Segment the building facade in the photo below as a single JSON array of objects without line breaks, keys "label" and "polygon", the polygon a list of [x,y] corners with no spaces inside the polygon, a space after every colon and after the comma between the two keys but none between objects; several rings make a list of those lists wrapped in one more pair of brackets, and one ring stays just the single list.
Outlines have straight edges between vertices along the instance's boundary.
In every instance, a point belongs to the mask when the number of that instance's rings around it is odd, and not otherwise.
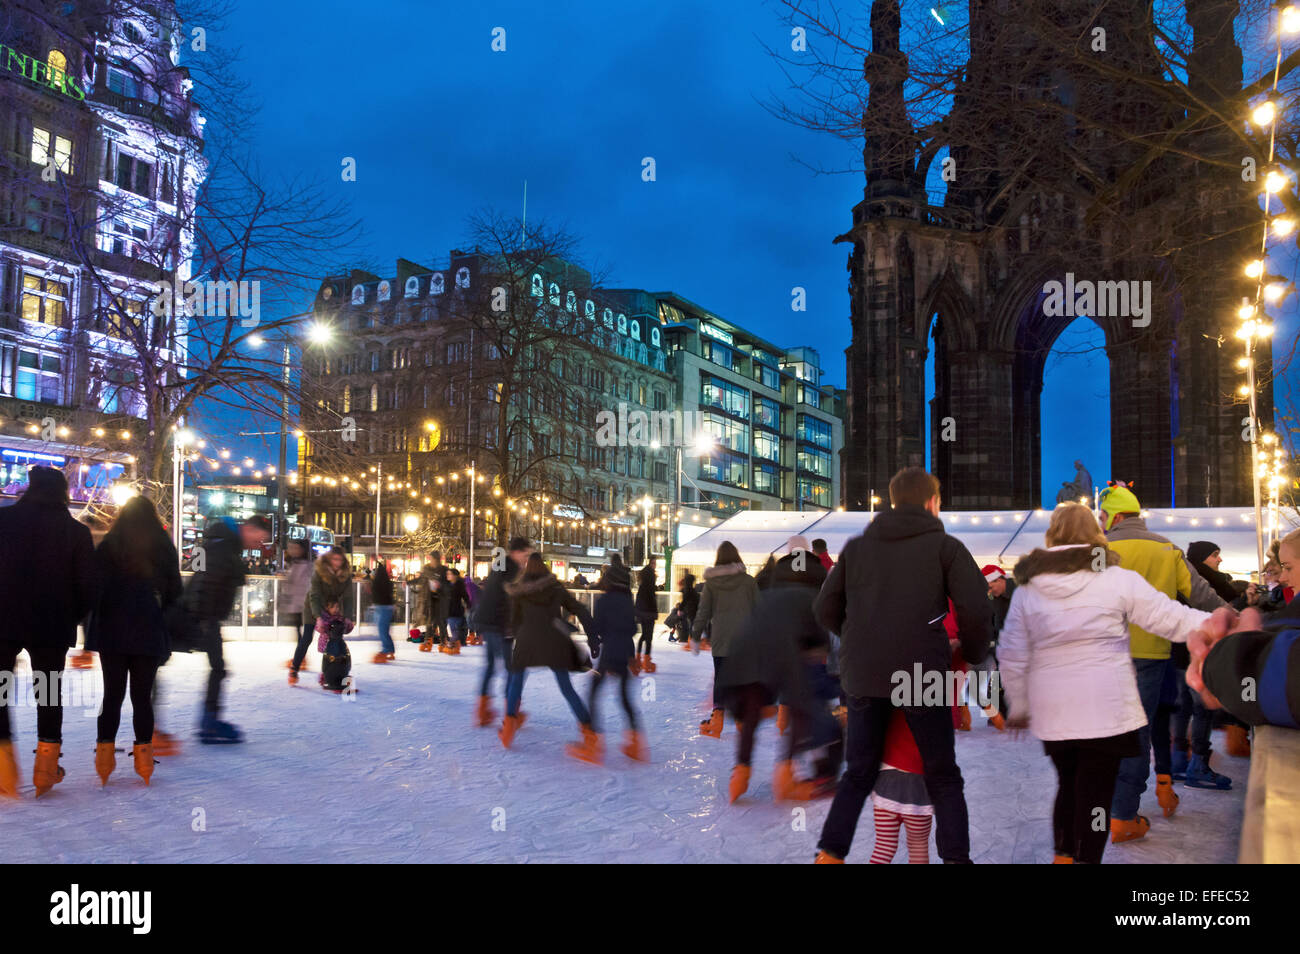
[{"label": "building facade", "polygon": [[159,282],[185,279],[193,244],[194,196],[207,170],[202,155],[202,119],[191,97],[191,83],[179,60],[179,26],[170,3],[116,5],[111,18],[80,13],[76,4],[48,3],[39,15],[6,7],[0,14],[0,313],[0,447],[6,489],[26,483],[21,469],[27,461],[67,466],[75,497],[91,494],[87,481],[132,470],[132,449],[144,423],[140,351],[150,351],[150,366],[178,365],[185,348],[185,326],[155,322],[149,308]]}]

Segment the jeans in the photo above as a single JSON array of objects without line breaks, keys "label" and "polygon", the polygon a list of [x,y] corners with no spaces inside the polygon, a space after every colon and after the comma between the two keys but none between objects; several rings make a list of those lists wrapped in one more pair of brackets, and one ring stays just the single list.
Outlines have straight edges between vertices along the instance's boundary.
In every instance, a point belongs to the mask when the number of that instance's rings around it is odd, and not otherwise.
[{"label": "jeans", "polygon": [[[496,630],[486,629],[479,629],[479,634],[483,639],[487,651],[485,668],[480,688],[480,696],[490,696],[491,680],[495,672],[497,660],[501,661],[504,670],[508,661],[506,641],[502,633]],[[510,675],[507,669],[507,686],[509,682]]]},{"label": "jeans", "polygon": [[1172,719],[1173,746],[1180,752],[1187,752],[1190,743],[1190,751],[1194,754],[1208,760],[1211,753],[1211,718],[1198,693],[1192,692],[1186,684],[1185,670],[1175,669],[1176,677],[1178,683],[1180,704]]},{"label": "jeans", "polygon": [[221,706],[221,686],[225,675],[223,643],[221,631],[222,620],[215,618],[205,618],[199,620],[202,650],[207,654],[210,666],[210,672],[204,702],[204,713],[214,717],[219,714]]},{"label": "jeans", "polygon": [[1157,774],[1169,774],[1171,762],[1168,709],[1161,709],[1160,700],[1167,669],[1172,665],[1168,659],[1134,659],[1138,693],[1149,723],[1139,729],[1139,755],[1121,760],[1111,806],[1111,817],[1125,822],[1137,817],[1141,796],[1146,789],[1153,749]]},{"label": "jeans", "polygon": [[104,697],[97,725],[97,742],[115,742],[120,723],[121,709],[129,687],[133,711],[134,740],[137,745],[152,742],[154,727],[152,694],[156,673],[160,663],[159,657],[100,652],[100,661],[103,671]]},{"label": "jeans", "polygon": [[301,624],[300,634],[292,662],[292,667],[295,672],[299,670],[302,665],[311,643],[315,628],[316,619],[308,614],[300,614]]},{"label": "jeans", "polygon": [[[37,709],[37,739],[43,742],[60,743],[63,713],[61,697],[62,681],[68,647],[61,646],[26,647],[30,658],[33,677],[33,687]],[[12,688],[0,695],[0,742],[11,739],[9,708],[16,702]],[[21,643],[3,642],[0,646],[0,672],[13,674],[17,656],[24,647]],[[36,693],[41,684],[36,681],[36,673],[44,673],[43,685],[50,688]],[[56,686],[59,691],[52,691]]]},{"label": "jeans", "polygon": [[383,605],[376,604],[374,608],[374,612],[377,630],[381,643],[381,651],[385,653],[395,653],[395,647],[390,633],[390,629],[394,613],[394,608],[393,604]]},{"label": "jeans", "polygon": [[467,631],[467,623],[466,618],[462,616],[450,617],[446,620],[449,637],[449,641],[463,644]]},{"label": "jeans", "polygon": [[[903,708],[907,723],[920,752],[927,791],[934,808],[937,851],[945,862],[969,863],[969,823],[962,776],[955,758],[954,735],[950,708],[945,706]],[[839,858],[845,858],[849,851],[862,809],[874,786],[878,774],[887,726],[894,708],[889,699],[847,696],[846,768],[824,824],[818,847]]]},{"label": "jeans", "polygon": [[[568,671],[556,668],[551,670],[555,676],[559,689],[579,722],[584,725],[589,725],[591,721],[590,712],[573,688]],[[510,672],[507,679],[507,707],[506,714],[511,717],[518,714],[526,673],[526,669],[516,672]]]}]

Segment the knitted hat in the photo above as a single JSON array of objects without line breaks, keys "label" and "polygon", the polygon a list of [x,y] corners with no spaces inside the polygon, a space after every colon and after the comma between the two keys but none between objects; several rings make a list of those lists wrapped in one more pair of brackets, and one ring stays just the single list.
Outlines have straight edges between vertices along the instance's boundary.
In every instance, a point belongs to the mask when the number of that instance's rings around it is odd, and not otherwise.
[{"label": "knitted hat", "polygon": [[982,567],[982,573],[988,585],[999,579],[1005,578],[1006,574],[1001,568],[992,564]]},{"label": "knitted hat", "polygon": [[794,535],[789,538],[786,545],[787,551],[791,553],[798,549],[809,553],[811,549],[807,538],[801,535]]},{"label": "knitted hat", "polygon": [[1121,483],[1114,483],[1101,492],[1101,509],[1107,515],[1103,527],[1107,531],[1113,527],[1116,515],[1123,513],[1140,513],[1142,508],[1138,499],[1128,487]]},{"label": "knitted hat", "polygon": [[1220,547],[1215,543],[1208,541],[1196,541],[1189,546],[1187,552],[1188,559],[1195,564],[1203,563],[1207,558],[1220,551]]}]

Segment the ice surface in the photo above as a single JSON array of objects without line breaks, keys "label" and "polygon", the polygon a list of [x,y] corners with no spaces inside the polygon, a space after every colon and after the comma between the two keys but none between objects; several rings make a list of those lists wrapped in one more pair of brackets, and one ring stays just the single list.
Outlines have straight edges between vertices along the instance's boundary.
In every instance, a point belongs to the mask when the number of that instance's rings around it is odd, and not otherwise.
[{"label": "ice surface", "polygon": [[[377,642],[351,639],[358,694],[351,699],[324,692],[316,685],[320,656],[313,651],[299,687],[287,687],[284,663],[293,648],[287,643],[227,643],[226,717],[247,732],[245,745],[201,746],[192,737],[208,669],[205,657],[177,655],[163,670],[159,726],[186,737],[180,757],[160,759],[148,789],[130,769],[130,702],[124,708],[117,771],[102,790],[93,769],[94,721],[76,706],[65,709],[63,759],[68,778],[37,802],[30,781],[36,715],[32,708],[13,709],[23,800],[0,802],[0,839],[8,862],[809,862],[829,803],[775,805],[771,799],[771,772],[777,737],[773,722],[760,728],[750,793],[732,806],[725,797],[736,737],[729,719],[721,741],[698,735],[698,723],[708,712],[712,662],[661,642],[656,650],[657,674],[639,679],[637,704],[647,728],[652,763],[634,764],[617,751],[624,725],[615,686],[605,681],[598,715],[608,749],[604,767],[574,762],[562,749],[579,734],[549,672],[531,673],[522,704],[530,718],[509,752],[501,748],[494,729],[474,728],[471,717],[483,665],[484,648],[468,647],[458,656],[419,653],[414,644],[399,642],[397,663],[370,664]],[[1042,863],[1052,860],[1050,816],[1056,776],[1038,742],[996,734],[976,712],[973,732],[958,734],[958,749],[971,816],[972,857],[978,862]],[[1197,791],[1175,784],[1183,802],[1174,820],[1164,820],[1149,788],[1141,807],[1154,826],[1145,841],[1107,847],[1106,863],[1232,863],[1236,857],[1249,761],[1215,754],[1214,767],[1235,780],[1231,793]],[[867,807],[850,861],[866,862],[872,843],[871,812]],[[590,676],[573,677],[585,699]]]}]

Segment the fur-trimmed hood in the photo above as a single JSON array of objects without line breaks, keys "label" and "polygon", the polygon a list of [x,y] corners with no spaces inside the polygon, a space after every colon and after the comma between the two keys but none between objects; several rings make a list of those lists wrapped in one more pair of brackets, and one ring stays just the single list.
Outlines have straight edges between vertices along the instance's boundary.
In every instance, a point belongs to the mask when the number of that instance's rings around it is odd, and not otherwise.
[{"label": "fur-trimmed hood", "polygon": [[329,565],[328,558],[334,554],[326,552],[315,561],[315,574],[321,578],[323,582],[335,586],[343,585],[351,581],[353,575],[352,568],[345,558],[342,565],[337,571]]},{"label": "fur-trimmed hood", "polygon": [[746,566],[742,563],[730,563],[707,567],[703,570],[703,576],[704,580],[715,580],[722,577],[744,573]]},{"label": "fur-trimmed hood", "polygon": [[535,600],[552,588],[561,585],[554,574],[548,571],[546,574],[528,579],[518,578],[514,581],[506,583],[505,590],[510,597],[518,599]]},{"label": "fur-trimmed hood", "polygon": [[[1099,545],[1082,544],[1056,547],[1045,549],[1036,549],[1018,561],[1013,571],[1015,582],[1024,586],[1039,577],[1054,576],[1053,580],[1036,579],[1036,585],[1051,590],[1063,589],[1071,594],[1091,580],[1090,576],[1069,580],[1063,578],[1080,573],[1091,574],[1120,564],[1119,553]],[[1068,595],[1064,592],[1049,595]]]}]

